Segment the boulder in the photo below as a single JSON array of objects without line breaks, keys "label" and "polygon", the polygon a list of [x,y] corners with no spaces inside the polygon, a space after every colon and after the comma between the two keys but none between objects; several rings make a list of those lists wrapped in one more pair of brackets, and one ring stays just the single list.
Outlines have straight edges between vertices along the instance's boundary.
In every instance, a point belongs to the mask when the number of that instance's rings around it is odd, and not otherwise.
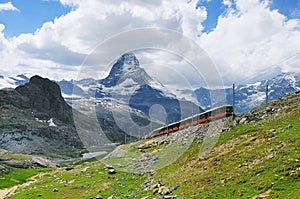
[{"label": "boulder", "polygon": [[25,169],[30,167],[30,164],[26,162],[13,160],[9,160],[11,161],[3,161],[2,163],[8,166],[14,167],[17,168],[23,168]]},{"label": "boulder", "polygon": [[41,167],[53,168],[57,168],[56,164],[51,161],[50,160],[39,157],[36,157],[32,158],[33,165],[34,164],[35,164]]},{"label": "boulder", "polygon": [[8,169],[5,167],[1,165],[0,166],[0,174],[8,174],[9,173],[9,169]]},{"label": "boulder", "polygon": [[145,143],[138,146],[138,149],[145,149],[154,147],[158,145],[160,143],[156,140],[152,139],[153,140],[150,140],[146,142]]}]

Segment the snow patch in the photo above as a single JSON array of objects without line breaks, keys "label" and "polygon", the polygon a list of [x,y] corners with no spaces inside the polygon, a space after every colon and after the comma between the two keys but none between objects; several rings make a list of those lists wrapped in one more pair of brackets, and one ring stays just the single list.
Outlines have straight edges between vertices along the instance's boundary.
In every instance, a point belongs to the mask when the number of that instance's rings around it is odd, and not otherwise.
[{"label": "snow patch", "polygon": [[52,117],[51,119],[46,122],[48,122],[50,127],[56,127],[57,126],[54,122]]}]

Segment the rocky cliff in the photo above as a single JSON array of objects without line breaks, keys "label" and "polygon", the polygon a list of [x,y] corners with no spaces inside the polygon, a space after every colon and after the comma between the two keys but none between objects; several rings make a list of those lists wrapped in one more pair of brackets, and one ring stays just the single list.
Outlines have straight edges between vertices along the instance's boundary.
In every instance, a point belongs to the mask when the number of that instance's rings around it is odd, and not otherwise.
[{"label": "rocky cliff", "polygon": [[42,78],[38,76],[33,76],[27,84],[16,87],[16,89],[9,91],[0,90],[0,148],[2,148],[13,152],[29,154],[42,154],[54,157],[64,157],[68,151],[69,152],[83,148],[83,145],[76,131],[73,120],[72,109],[62,98],[59,86],[55,83],[47,79]]}]

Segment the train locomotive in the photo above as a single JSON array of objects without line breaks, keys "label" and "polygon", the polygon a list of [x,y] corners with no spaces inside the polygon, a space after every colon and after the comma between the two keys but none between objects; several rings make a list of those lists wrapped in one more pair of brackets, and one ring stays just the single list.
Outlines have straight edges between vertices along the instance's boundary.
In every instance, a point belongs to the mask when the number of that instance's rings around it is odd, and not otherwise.
[{"label": "train locomotive", "polygon": [[224,106],[217,107],[209,110],[189,117],[177,122],[172,123],[154,130],[151,134],[150,137],[155,137],[170,133],[193,126],[200,124],[227,117],[233,116],[233,106],[229,105],[222,105]]}]

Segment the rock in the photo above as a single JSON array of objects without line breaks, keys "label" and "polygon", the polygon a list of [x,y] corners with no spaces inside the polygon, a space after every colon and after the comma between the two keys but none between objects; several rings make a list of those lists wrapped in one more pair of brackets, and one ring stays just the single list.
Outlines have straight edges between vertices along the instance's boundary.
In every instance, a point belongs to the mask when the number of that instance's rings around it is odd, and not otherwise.
[{"label": "rock", "polygon": [[167,195],[163,197],[165,198],[163,199],[175,199],[179,197],[176,195]]},{"label": "rock", "polygon": [[293,126],[294,125],[291,124],[287,125],[287,128],[293,128]]},{"label": "rock", "polygon": [[56,164],[51,161],[50,160],[39,157],[36,157],[32,158],[32,160],[33,164],[37,164],[38,166],[50,168],[57,168]]},{"label": "rock", "polygon": [[115,174],[116,173],[115,169],[108,169],[108,174]]},{"label": "rock", "polygon": [[64,169],[67,171],[73,170],[75,168],[73,167],[69,167],[71,166],[67,167]]},{"label": "rock", "polygon": [[160,186],[162,187],[159,187],[157,192],[161,195],[164,195],[169,194],[173,191],[168,187],[164,186]]},{"label": "rock", "polygon": [[276,134],[276,129],[270,129],[269,131],[274,134]]},{"label": "rock", "polygon": [[25,169],[30,167],[30,165],[26,162],[19,161],[13,160],[9,160],[11,161],[3,161],[2,163],[8,166],[14,167],[17,168],[23,168]]},{"label": "rock", "polygon": [[81,169],[80,172],[85,173],[87,170],[88,169],[90,168],[88,167],[84,167],[86,168]]},{"label": "rock", "polygon": [[95,199],[103,199],[103,197],[99,195],[98,196],[97,195]]},{"label": "rock", "polygon": [[245,116],[244,118],[242,118],[239,122],[239,124],[245,124],[245,123],[247,119]]},{"label": "rock", "polygon": [[108,199],[113,199],[113,195],[107,198]]},{"label": "rock", "polygon": [[11,158],[3,157],[0,156],[0,161],[9,161],[10,159]]},{"label": "rock", "polygon": [[59,189],[55,188],[54,187],[53,192],[58,192],[58,190]]},{"label": "rock", "polygon": [[39,194],[36,196],[41,197],[42,197],[42,194]]},{"label": "rock", "polygon": [[153,140],[150,140],[146,142],[145,143],[138,146],[138,149],[144,149],[151,148],[158,145],[160,143],[156,140],[152,139]]},{"label": "rock", "polygon": [[110,165],[105,165],[105,167],[104,167],[106,170],[110,169],[114,169],[114,167]]},{"label": "rock", "polygon": [[9,169],[8,169],[5,167],[0,165],[0,174],[8,174],[9,173]]}]

